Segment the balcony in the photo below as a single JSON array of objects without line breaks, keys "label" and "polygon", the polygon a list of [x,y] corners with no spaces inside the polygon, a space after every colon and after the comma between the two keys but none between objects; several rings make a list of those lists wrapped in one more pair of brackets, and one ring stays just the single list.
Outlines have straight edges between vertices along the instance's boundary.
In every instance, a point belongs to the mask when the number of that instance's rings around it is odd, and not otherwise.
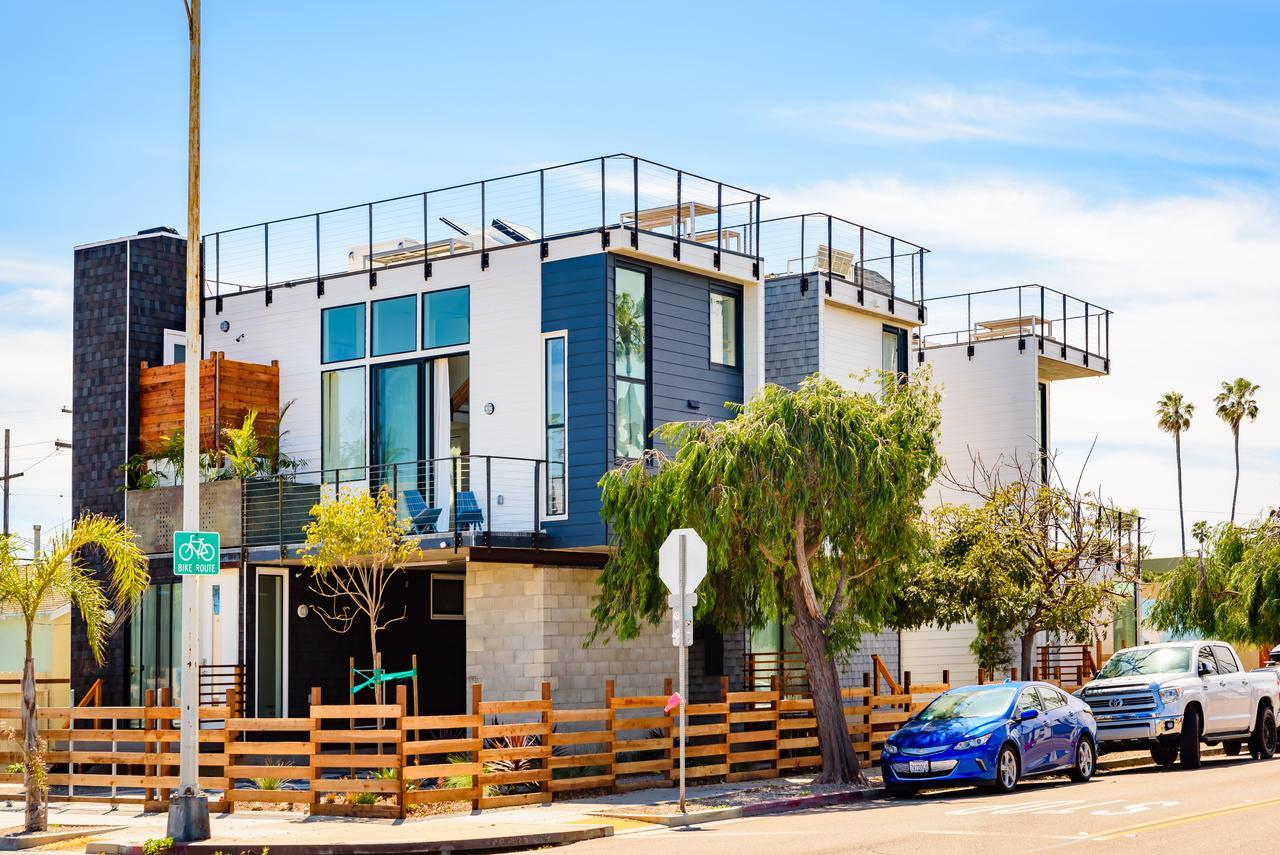
[{"label": "balcony", "polygon": [[970,357],[988,342],[1015,341],[1020,352],[1030,346],[1039,355],[1039,378],[1048,381],[1073,378],[1103,376],[1110,373],[1110,310],[1041,285],[1025,285],[931,298],[925,301],[929,317],[929,329],[938,328],[944,332],[927,332],[917,343],[922,351],[940,348],[966,347]]},{"label": "balcony", "polygon": [[[249,410],[257,411],[256,430],[260,439],[276,437],[279,427],[279,368],[276,362],[266,365],[229,360],[219,351],[200,361],[200,447],[203,452],[220,447],[223,428],[239,428]],[[140,409],[139,442],[145,454],[155,452],[164,444],[165,438],[183,430],[184,378],[185,366],[181,364],[152,366],[143,361],[139,379]]]}]

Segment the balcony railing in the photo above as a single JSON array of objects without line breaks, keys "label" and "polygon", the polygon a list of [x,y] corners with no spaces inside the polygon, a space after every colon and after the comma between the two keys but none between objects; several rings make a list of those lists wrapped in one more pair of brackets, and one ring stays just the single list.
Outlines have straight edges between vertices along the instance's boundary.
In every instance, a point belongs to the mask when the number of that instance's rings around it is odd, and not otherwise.
[{"label": "balcony railing", "polygon": [[305,541],[304,531],[314,506],[353,493],[387,489],[396,499],[399,516],[408,523],[408,536],[419,540],[425,548],[455,548],[470,545],[537,546],[547,494],[546,462],[538,459],[471,455],[361,467],[320,470],[250,479],[244,482],[242,524],[245,547],[276,547],[283,556]]},{"label": "balcony railing", "polygon": [[1030,339],[1036,341],[1040,352],[1065,359],[1069,358],[1069,350],[1078,353],[1087,367],[1094,358],[1098,370],[1109,370],[1110,348],[1110,310],[1044,286],[1032,284],[930,298],[926,301],[930,328],[942,332],[929,332],[920,339],[920,348],[966,345],[997,339]]}]

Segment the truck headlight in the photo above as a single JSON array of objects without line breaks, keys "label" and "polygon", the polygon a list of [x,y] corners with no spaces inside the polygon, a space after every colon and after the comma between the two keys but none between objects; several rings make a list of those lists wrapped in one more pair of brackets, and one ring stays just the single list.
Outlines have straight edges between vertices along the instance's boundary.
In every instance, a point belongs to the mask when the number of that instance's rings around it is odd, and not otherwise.
[{"label": "truck headlight", "polygon": [[994,732],[961,741],[953,746],[953,750],[960,751],[968,750],[979,747],[986,744],[991,738]]},{"label": "truck headlight", "polygon": [[1183,690],[1179,687],[1162,688],[1159,693],[1159,697],[1162,704],[1169,704],[1179,702]]}]

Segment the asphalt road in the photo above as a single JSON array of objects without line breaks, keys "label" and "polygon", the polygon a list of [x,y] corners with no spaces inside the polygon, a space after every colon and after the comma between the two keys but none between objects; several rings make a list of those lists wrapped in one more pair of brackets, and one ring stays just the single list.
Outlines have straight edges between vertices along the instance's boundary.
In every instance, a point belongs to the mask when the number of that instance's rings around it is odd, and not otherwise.
[{"label": "asphalt road", "polygon": [[1026,782],[1013,794],[1001,796],[973,790],[939,791],[908,800],[885,800],[708,824],[702,827],[632,832],[565,848],[570,855],[689,852],[710,855],[792,855],[857,852],[914,855],[1025,853],[1063,851],[1120,853],[1191,852],[1202,855],[1214,853],[1265,852],[1280,849],[1280,759],[1253,762],[1245,758],[1206,759],[1200,771],[1162,770],[1146,767],[1101,774],[1083,786],[1058,778]]}]

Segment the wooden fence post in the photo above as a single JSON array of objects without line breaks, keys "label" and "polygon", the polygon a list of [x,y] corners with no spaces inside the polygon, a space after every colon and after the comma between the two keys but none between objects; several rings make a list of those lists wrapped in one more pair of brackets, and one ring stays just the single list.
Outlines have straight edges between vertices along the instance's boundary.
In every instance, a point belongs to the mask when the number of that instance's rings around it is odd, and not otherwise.
[{"label": "wooden fence post", "polygon": [[[155,698],[158,706],[167,707],[172,704],[172,689],[167,687],[158,691]],[[154,725],[157,730],[162,732],[171,730],[171,721],[166,718],[156,718]],[[159,800],[163,803],[167,803],[171,794],[169,788],[164,788],[159,791]],[[159,767],[159,777],[163,778],[170,772],[171,767],[162,763]],[[159,750],[161,754],[165,753],[167,741],[159,744]],[[144,727],[150,728],[150,723],[144,721]],[[161,733],[162,739],[165,734]]]},{"label": "wooden fence post", "polygon": [[[482,683],[472,683],[471,690],[471,710],[473,716],[480,716],[480,710],[483,696],[482,689]],[[471,776],[471,787],[475,795],[472,800],[472,811],[480,811],[480,799],[483,794],[480,789],[480,777],[478,773]],[[482,731],[481,726],[476,726],[473,731],[472,738],[479,738]],[[483,742],[481,742],[480,749],[475,752],[475,759],[478,763],[483,747]],[[479,721],[483,725],[483,717]]]},{"label": "wooden fence post", "polygon": [[404,748],[407,736],[404,726],[404,720],[407,716],[408,698],[408,686],[402,683],[396,685],[395,701],[399,708],[399,712],[396,722],[396,727],[400,734],[400,738],[396,745],[396,776],[399,783],[398,806],[398,818],[404,819],[406,814],[405,785],[405,755]]},{"label": "wooden fence post", "polygon": [[942,672],[942,683],[947,686],[948,690],[950,687],[950,673],[949,669],[944,669]]},{"label": "wooden fence post", "polygon": [[546,757],[543,761],[543,768],[548,771],[547,780],[539,783],[539,790],[550,795],[551,764],[550,759],[552,753],[551,746],[551,722],[550,705],[552,701],[552,689],[550,681],[543,680],[541,684],[541,699],[549,705],[540,715],[540,722],[547,726],[543,744],[547,748]]},{"label": "wooden fence post", "polygon": [[[224,799],[227,813],[234,813],[235,802],[230,799],[228,794],[232,787],[232,780],[226,774],[227,767],[234,765],[231,751],[234,745],[238,731],[233,732],[227,726],[227,722],[224,722],[223,741],[223,749],[224,763],[223,770],[226,781],[224,792]],[[239,692],[234,687],[227,690],[225,698],[227,709],[227,719],[239,718]]]},{"label": "wooden fence post", "polygon": [[780,749],[779,745],[780,739],[780,723],[779,701],[781,697],[781,680],[779,675],[774,675],[771,681],[771,691],[775,694],[769,706],[773,713],[771,722],[772,732],[772,746],[773,758],[772,762],[773,774],[776,778],[779,773]]},{"label": "wooden fence post", "polygon": [[[159,721],[153,722],[146,717],[147,711],[156,706],[156,690],[148,689],[143,694],[144,714],[143,727],[144,739],[143,743],[144,751],[151,755],[153,751],[158,760],[160,754],[164,752],[164,744],[158,740],[158,734],[152,732],[159,729]],[[155,781],[156,787],[144,789],[144,804],[153,798],[157,801],[161,800],[159,782]],[[158,778],[162,775],[162,767],[158,764],[144,764],[144,775],[151,776]],[[113,764],[113,775],[115,769]]]},{"label": "wooden fence post", "polygon": [[[312,752],[308,757],[308,782],[310,793],[310,804],[314,805],[319,804],[319,794],[313,783],[319,778],[319,769],[316,765],[315,756],[316,748],[318,744],[316,731],[318,726],[315,718],[311,717],[310,725],[308,734]],[[319,686],[311,688],[309,698],[309,707],[322,705],[322,692]]]},{"label": "wooden fence post", "polygon": [[1015,682],[1018,681],[1018,666],[1010,666],[1010,680]]},{"label": "wooden fence post", "polygon": [[610,759],[608,766],[609,788],[610,792],[616,792],[616,764],[617,760],[616,743],[615,711],[613,707],[613,702],[615,695],[615,680],[606,678],[605,685],[605,710],[607,715],[605,728],[608,733],[608,751]]}]

